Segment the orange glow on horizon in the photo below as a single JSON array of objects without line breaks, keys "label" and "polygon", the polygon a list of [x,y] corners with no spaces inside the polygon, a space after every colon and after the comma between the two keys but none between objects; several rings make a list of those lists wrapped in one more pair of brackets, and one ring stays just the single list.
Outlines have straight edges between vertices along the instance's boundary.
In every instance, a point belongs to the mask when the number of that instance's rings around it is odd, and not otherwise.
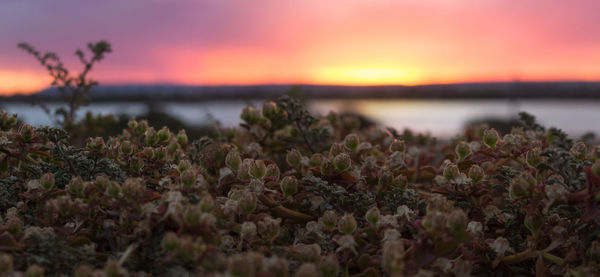
[{"label": "orange glow on horizon", "polygon": [[51,79],[46,75],[34,72],[26,71],[18,71],[0,70],[0,95],[9,95],[18,93],[23,94],[30,94],[35,93],[49,86]]}]

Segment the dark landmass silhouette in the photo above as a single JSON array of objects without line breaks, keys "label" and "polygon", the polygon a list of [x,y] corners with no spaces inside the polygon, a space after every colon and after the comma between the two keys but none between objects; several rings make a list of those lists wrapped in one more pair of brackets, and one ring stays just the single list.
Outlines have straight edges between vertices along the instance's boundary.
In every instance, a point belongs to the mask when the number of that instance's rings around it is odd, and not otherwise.
[{"label": "dark landmass silhouette", "polygon": [[[270,85],[216,86],[162,85],[103,85],[93,88],[90,93],[90,100],[94,102],[112,102],[116,101],[127,102],[149,102],[159,101],[182,102],[194,102],[214,100],[246,100],[275,98],[284,94],[291,93],[309,99],[461,99],[600,99],[600,82],[574,82],[500,82],[478,83],[440,84],[409,86],[396,85],[374,86],[303,85]],[[17,95],[0,98],[1,101],[12,102],[21,102],[42,101],[53,102],[62,101],[62,96],[56,88],[48,88],[38,93],[30,95]]]}]

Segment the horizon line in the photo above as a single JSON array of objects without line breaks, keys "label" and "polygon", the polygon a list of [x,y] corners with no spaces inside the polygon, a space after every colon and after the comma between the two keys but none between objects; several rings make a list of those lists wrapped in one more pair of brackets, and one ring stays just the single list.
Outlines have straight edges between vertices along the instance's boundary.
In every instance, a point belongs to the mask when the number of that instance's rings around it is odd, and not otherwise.
[{"label": "horizon line", "polygon": [[[296,83],[292,82],[286,83],[243,83],[197,84],[166,82],[137,82],[101,83],[96,87],[111,86],[169,86],[192,87],[250,87],[273,86],[311,86],[334,87],[355,87],[359,88],[378,87],[417,87],[436,86],[453,85],[502,84],[535,83],[539,84],[546,83],[550,84],[555,83],[600,83],[600,79],[594,80],[572,79],[538,80],[522,80],[507,81],[496,80],[482,81],[448,82],[432,82],[417,84],[400,84],[402,83],[392,84],[387,83],[379,84],[355,84],[333,83]],[[48,86],[42,89],[34,91],[16,91],[10,92],[4,91],[0,91],[0,97],[6,97],[32,95],[45,91],[49,89],[56,88],[55,86]]]}]

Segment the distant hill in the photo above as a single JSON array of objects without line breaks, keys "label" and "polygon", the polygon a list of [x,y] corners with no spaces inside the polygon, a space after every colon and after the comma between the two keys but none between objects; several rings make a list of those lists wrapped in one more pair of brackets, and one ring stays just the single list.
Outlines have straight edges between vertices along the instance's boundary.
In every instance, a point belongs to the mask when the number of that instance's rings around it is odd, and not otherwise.
[{"label": "distant hill", "polygon": [[[102,85],[91,90],[91,100],[100,102],[105,101],[187,101],[258,99],[274,98],[292,91],[307,98],[318,99],[351,98],[369,98],[373,99],[382,98],[409,99],[489,99],[493,98],[518,99],[536,98],[561,99],[600,99],[600,82],[495,82],[489,83],[438,84],[413,86],[339,86],[317,85],[261,85],[239,86],[197,86],[175,85]],[[60,101],[60,94],[56,88],[48,88],[36,94],[27,96],[19,95],[3,98],[2,101]]]}]

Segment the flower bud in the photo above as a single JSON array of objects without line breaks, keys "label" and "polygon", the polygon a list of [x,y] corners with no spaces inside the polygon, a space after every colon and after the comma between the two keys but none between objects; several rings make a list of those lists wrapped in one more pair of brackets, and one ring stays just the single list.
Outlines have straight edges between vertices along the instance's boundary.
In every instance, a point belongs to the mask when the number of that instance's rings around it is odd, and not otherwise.
[{"label": "flower bud", "polygon": [[130,169],[137,173],[140,173],[144,167],[144,161],[142,158],[138,157],[133,157],[130,162]]},{"label": "flower bud", "polygon": [[247,124],[252,125],[256,123],[261,120],[261,115],[260,111],[257,110],[250,106],[243,109],[240,118],[246,122]]},{"label": "flower bud", "polygon": [[6,132],[12,129],[17,123],[17,114],[13,114],[9,116],[7,112],[1,109],[0,114],[0,131],[4,131]]},{"label": "flower bud", "polygon": [[335,168],[334,164],[331,160],[326,158],[327,159],[324,159],[320,167],[320,171],[322,175],[327,176],[333,175],[336,169]]},{"label": "flower bud", "polygon": [[145,144],[149,146],[155,146],[158,141],[155,130],[153,127],[149,127],[144,133],[145,137]]},{"label": "flower bud", "polygon": [[445,197],[439,194],[433,194],[430,198],[428,203],[427,204],[426,209],[427,213],[434,211],[451,212],[454,208],[454,202],[450,201]]},{"label": "flower bud", "polygon": [[153,154],[152,159],[159,161],[164,161],[167,156],[167,148],[163,146],[162,146],[155,149]]},{"label": "flower bud", "polygon": [[181,129],[176,136],[177,143],[182,147],[185,147],[188,143],[188,137],[185,130],[183,129]]},{"label": "flower bud", "polygon": [[144,147],[142,151],[143,157],[148,158],[146,159],[151,159],[154,155],[154,148],[152,147]]},{"label": "flower bud", "polygon": [[18,132],[21,136],[21,137],[25,142],[29,142],[33,139],[34,135],[34,130],[36,129],[32,126],[28,124],[22,124],[19,128]]},{"label": "flower bud", "polygon": [[316,267],[315,264],[311,263],[304,263],[299,267],[298,267],[294,275],[294,277],[309,277],[318,276],[318,272]]},{"label": "flower bud", "polygon": [[466,229],[469,222],[468,218],[464,211],[462,209],[458,208],[458,209],[453,210],[448,217],[448,225],[454,234],[458,234],[463,233]]},{"label": "flower bud", "polygon": [[250,191],[259,194],[260,194],[265,190],[265,186],[263,181],[255,178],[253,178],[248,185],[249,192]]},{"label": "flower bud", "polygon": [[238,151],[236,150],[231,150],[227,155],[225,161],[226,164],[231,170],[236,171],[239,169],[240,165],[242,162],[241,157]]},{"label": "flower bud", "polygon": [[289,150],[286,156],[286,160],[288,164],[294,168],[298,169],[301,167],[301,163],[302,155],[297,149],[291,149],[293,150]]},{"label": "flower bud", "polygon": [[469,168],[468,174],[468,178],[469,178],[474,182],[472,183],[477,183],[484,179],[485,174],[484,170],[479,166],[475,164]]},{"label": "flower bud", "polygon": [[266,173],[266,166],[263,160],[254,160],[250,165],[250,170],[249,172],[250,176],[258,179],[262,179],[265,175]]},{"label": "flower bud", "polygon": [[181,180],[182,184],[188,187],[191,187],[196,181],[197,180],[196,171],[192,169],[188,169],[182,172],[181,175]]},{"label": "flower bud", "polygon": [[251,177],[249,173],[253,160],[251,159],[244,159],[240,165],[238,170],[237,173],[237,178],[243,181],[250,179]]},{"label": "flower bud", "polygon": [[280,188],[284,196],[284,197],[288,197],[294,195],[298,190],[299,181],[297,180],[295,176],[286,176],[281,180],[280,184]]},{"label": "flower bud", "polygon": [[338,231],[344,234],[348,235],[353,234],[357,227],[357,222],[352,214],[347,213],[339,219],[338,224]]},{"label": "flower bud", "polygon": [[254,265],[251,259],[247,255],[241,254],[236,254],[228,257],[227,264],[227,276],[234,276],[247,277],[254,276],[257,270]]},{"label": "flower bud", "polygon": [[200,207],[195,205],[188,205],[184,211],[183,216],[183,221],[189,226],[195,226],[199,223],[202,213],[202,211]]},{"label": "flower bud", "polygon": [[102,151],[104,149],[105,145],[104,139],[101,137],[94,137],[96,138],[89,137],[87,141],[86,148],[90,150]]},{"label": "flower bud", "polygon": [[133,117],[128,121],[127,126],[131,129],[136,129],[137,125],[138,127],[138,122],[136,121],[134,117]]},{"label": "flower bud", "polygon": [[33,264],[28,267],[25,273],[25,277],[44,277],[44,269],[41,267],[35,264]]},{"label": "flower bud", "polygon": [[164,236],[161,242],[161,245],[163,249],[169,252],[172,252],[176,250],[179,246],[179,239],[176,234],[172,232],[167,232]]},{"label": "flower bud", "polygon": [[337,143],[333,143],[330,148],[329,157],[334,157],[338,155],[339,154],[344,152],[343,146],[342,145]]},{"label": "flower bud", "polygon": [[408,178],[404,175],[399,175],[395,177],[392,186],[403,190],[407,188],[408,184]]},{"label": "flower bud", "polygon": [[276,181],[278,180],[280,176],[280,172],[279,168],[276,164],[272,163],[267,166],[266,171],[265,178],[271,178],[275,180]]},{"label": "flower bud", "polygon": [[246,221],[241,225],[240,230],[240,235],[243,239],[247,239],[255,237],[257,234],[257,227],[255,223],[251,221]]},{"label": "flower bud", "polygon": [[114,198],[118,198],[119,197],[121,192],[121,188],[117,183],[113,182],[109,182],[109,184],[106,190],[107,195],[108,195]]},{"label": "flower bud", "polygon": [[133,152],[133,147],[130,141],[128,140],[124,140],[126,141],[121,142],[119,147],[119,151],[122,153],[129,155]]},{"label": "flower bud", "polygon": [[403,276],[405,266],[404,261],[405,253],[404,244],[399,240],[393,240],[384,242],[382,249],[382,254],[381,265],[384,270],[391,276]]},{"label": "flower bud", "polygon": [[454,164],[448,164],[445,168],[443,172],[444,178],[447,180],[451,180],[457,177],[460,173],[459,168]]},{"label": "flower bud", "polygon": [[346,171],[350,169],[351,163],[351,159],[349,155],[345,153],[341,153],[334,157],[334,165],[336,169],[337,172],[342,172]]},{"label": "flower bud", "polygon": [[425,216],[422,222],[422,224],[428,232],[434,233],[438,233],[441,232],[446,225],[446,214],[436,210],[430,212],[428,211]]},{"label": "flower bud", "polygon": [[180,260],[184,262],[188,262],[195,261],[198,257],[204,253],[206,249],[206,245],[205,245],[198,241],[194,241],[188,237],[184,237],[180,239],[179,247],[176,250],[174,254],[175,259]]},{"label": "flower bud", "polygon": [[530,173],[526,172],[522,172],[520,175],[510,180],[509,195],[513,200],[515,199],[528,197],[530,193],[532,187],[536,185],[536,179]]},{"label": "flower bud", "polygon": [[13,267],[13,258],[10,254],[0,253],[0,275],[2,275],[6,274],[11,271],[12,271]]},{"label": "flower bud", "polygon": [[181,174],[182,173],[186,170],[192,168],[192,165],[190,161],[188,160],[181,160],[178,165],[178,170]]},{"label": "flower bud", "polygon": [[67,185],[66,190],[71,194],[78,196],[83,196],[84,190],[85,188],[84,183],[80,176],[77,176],[72,178],[70,183]]},{"label": "flower bud", "polygon": [[316,153],[312,155],[309,161],[309,166],[314,167],[320,167],[324,159],[324,157],[323,155],[319,153]]},{"label": "flower bud", "polygon": [[495,149],[499,138],[499,136],[498,132],[494,129],[488,129],[484,131],[483,138],[483,142],[489,147],[493,149]]},{"label": "flower bud", "polygon": [[328,210],[323,213],[323,214],[319,219],[319,221],[323,226],[326,230],[331,231],[336,227],[338,219],[337,213],[333,210]]},{"label": "flower bud", "polygon": [[41,176],[40,181],[40,185],[46,190],[47,190],[53,187],[55,183],[55,179],[53,173],[48,172]]},{"label": "flower bud", "polygon": [[335,254],[329,254],[329,255],[322,257],[320,262],[319,265],[319,270],[323,277],[334,277],[338,275],[340,270],[340,266],[337,258]]},{"label": "flower bud", "polygon": [[378,185],[382,187],[386,187],[391,186],[394,184],[394,177],[391,171],[387,170],[384,170],[381,174],[378,180]]},{"label": "flower bud", "polygon": [[286,277],[288,276],[288,272],[289,264],[287,260],[276,256],[272,256],[265,261],[265,271],[269,272],[271,274],[275,277]]},{"label": "flower bud", "polygon": [[537,237],[540,230],[544,223],[544,219],[542,214],[538,212],[530,212],[532,213],[527,213],[525,217],[524,223],[527,228],[534,236],[535,237]]},{"label": "flower bud", "polygon": [[242,211],[243,212],[247,214],[250,214],[256,210],[257,206],[257,197],[254,193],[248,192],[244,192],[242,195],[241,199],[239,201],[239,207]]},{"label": "flower bud", "polygon": [[348,134],[345,138],[344,143],[346,148],[355,153],[357,152],[358,146],[360,144],[360,140],[357,134],[351,133],[353,134]]},{"label": "flower bud", "polygon": [[319,261],[320,259],[321,253],[321,249],[319,245],[315,243],[313,244],[302,244],[302,243],[294,246],[294,247],[298,254],[300,260],[306,262],[310,262],[315,263]]},{"label": "flower bud", "polygon": [[380,219],[380,212],[376,205],[374,206],[368,210],[365,215],[365,218],[367,221],[368,222],[375,227],[376,227]]},{"label": "flower bud", "polygon": [[400,140],[394,139],[391,143],[389,148],[390,152],[405,152],[406,146],[405,147],[405,142],[402,140]]},{"label": "flower bud", "polygon": [[585,143],[580,141],[580,142],[575,143],[570,149],[569,154],[579,160],[581,160],[585,158],[586,152],[587,152]]},{"label": "flower bud", "polygon": [[272,243],[275,238],[280,235],[280,230],[281,218],[274,219],[270,216],[267,216],[257,223],[258,230],[258,234],[264,239],[268,241],[270,243]]},{"label": "flower bud", "polygon": [[173,154],[179,150],[180,150],[180,147],[178,143],[172,140],[166,148],[169,154]]},{"label": "flower bud", "polygon": [[267,101],[263,103],[262,111],[262,115],[267,118],[272,120],[276,119],[282,114],[280,109],[277,106],[275,102],[271,101]]},{"label": "flower bud", "polygon": [[462,141],[456,145],[455,151],[458,157],[458,161],[460,161],[464,160],[464,158],[470,154],[471,154],[471,149],[468,143],[463,141]]},{"label": "flower bud", "polygon": [[124,182],[121,187],[123,195],[129,199],[134,200],[135,200],[139,199],[142,195],[145,188],[145,186],[142,182],[142,178],[129,178],[124,181]]},{"label": "flower bud", "polygon": [[534,168],[535,168],[545,160],[545,157],[541,156],[541,148],[537,147],[530,150],[526,153],[526,160],[527,164]]},{"label": "flower bud", "polygon": [[198,204],[198,205],[202,211],[203,212],[210,212],[214,209],[215,203],[213,197],[209,194],[207,193],[201,198]]},{"label": "flower bud", "polygon": [[167,127],[163,127],[156,133],[157,141],[159,145],[163,145],[167,143],[171,138],[171,134],[169,128]]},{"label": "flower bud", "polygon": [[19,236],[22,232],[23,228],[21,219],[16,215],[12,215],[14,216],[9,217],[4,226],[7,231],[14,236]]}]

